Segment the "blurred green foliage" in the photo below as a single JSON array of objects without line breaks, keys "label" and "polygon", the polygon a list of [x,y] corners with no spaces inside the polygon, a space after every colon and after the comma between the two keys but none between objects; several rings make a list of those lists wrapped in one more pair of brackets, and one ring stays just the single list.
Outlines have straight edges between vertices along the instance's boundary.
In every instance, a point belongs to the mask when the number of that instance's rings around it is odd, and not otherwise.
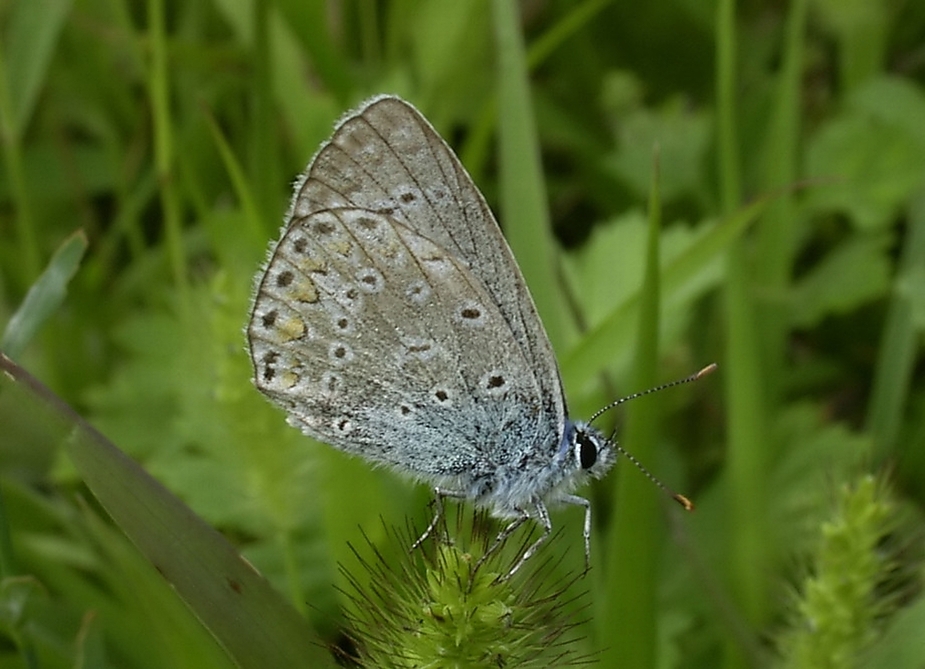
[{"label": "blurred green foliage", "polygon": [[[620,442],[660,477],[697,501],[696,514],[680,514],[630,466],[595,487],[594,570],[572,587],[590,591],[575,619],[581,653],[609,667],[919,667],[925,652],[920,591],[925,481],[925,379],[921,362],[925,304],[925,4],[892,0],[795,0],[785,3],[429,0],[396,2],[9,0],[0,3],[0,319],[8,352],[231,541],[332,646],[345,639],[343,563],[359,588],[367,578],[350,548],[393,550],[385,525],[427,522],[429,491],[306,440],[252,388],[243,337],[253,278],[280,226],[292,182],[343,113],[373,93],[396,93],[415,104],[456,149],[497,213],[534,294],[559,357],[572,416],[584,417],[647,378],[670,381],[716,360],[720,370],[697,384],[661,393],[657,435],[634,427],[634,403],[610,420],[629,425]],[[64,453],[65,441],[0,385],[0,667],[231,667],[209,634],[111,524]],[[567,546],[557,577],[582,569],[581,512],[553,512]],[[651,191],[657,146],[661,233],[653,247]],[[657,332],[658,357],[640,354],[640,313]],[[659,296],[645,265],[654,248],[661,268]],[[851,574],[851,588],[829,586],[834,573]],[[626,521],[636,498],[646,521]]]}]

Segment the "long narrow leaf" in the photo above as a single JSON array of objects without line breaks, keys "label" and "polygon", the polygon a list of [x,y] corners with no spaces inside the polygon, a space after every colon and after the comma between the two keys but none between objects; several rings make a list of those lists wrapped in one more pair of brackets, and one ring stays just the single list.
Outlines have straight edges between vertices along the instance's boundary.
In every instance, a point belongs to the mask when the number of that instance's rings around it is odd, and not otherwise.
[{"label": "long narrow leaf", "polygon": [[[610,639],[605,651],[608,666],[619,666],[656,667],[657,635],[657,591],[659,530],[658,489],[631,466],[618,467],[615,517],[609,544],[612,565],[606,591],[615,594],[603,604],[608,614],[602,617],[608,628],[600,630],[602,638]],[[640,316],[637,332],[634,381],[637,387],[646,388],[655,386],[659,334],[660,284],[659,256],[661,229],[661,215],[658,182],[658,163],[656,154],[649,211],[649,223],[645,277],[641,292]],[[635,403],[628,414],[626,436],[635,456],[646,462],[651,462],[656,454],[658,397],[646,397]],[[620,568],[627,564],[634,565],[633,569]]]},{"label": "long narrow leaf", "polygon": [[554,250],[536,130],[529,92],[527,64],[516,4],[510,0],[493,0],[498,56],[498,67],[501,213],[506,234],[536,303],[553,346],[565,344],[566,323],[561,316],[563,312],[561,294],[553,270]]},{"label": "long narrow leaf", "polygon": [[11,358],[18,358],[27,344],[32,340],[38,330],[58,308],[64,299],[67,285],[76,272],[88,244],[86,236],[82,231],[77,231],[63,242],[54,255],[43,273],[30,288],[23,302],[8,323],[0,343],[0,349]]},{"label": "long narrow leaf", "polygon": [[234,549],[225,539],[72,410],[65,402],[7,357],[0,355],[0,369],[3,373],[0,392],[32,395],[34,411],[48,427],[50,437],[60,439],[85,482],[113,519],[151,563],[174,587],[179,595],[240,667],[259,669],[271,667],[328,666],[330,662],[308,625]]}]

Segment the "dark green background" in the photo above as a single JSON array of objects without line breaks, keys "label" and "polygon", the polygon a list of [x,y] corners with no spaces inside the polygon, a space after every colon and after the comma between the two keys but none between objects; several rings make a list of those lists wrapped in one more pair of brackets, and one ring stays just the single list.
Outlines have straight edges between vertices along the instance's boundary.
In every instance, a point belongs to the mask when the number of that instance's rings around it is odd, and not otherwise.
[{"label": "dark green background", "polygon": [[[47,265],[74,276],[48,310],[9,329],[4,349],[227,537],[332,644],[341,636],[340,562],[362,581],[367,578],[347,543],[364,548],[363,531],[384,553],[401,552],[382,527],[428,520],[428,490],[307,441],[252,388],[243,337],[252,280],[281,224],[292,182],[343,113],[374,93],[394,92],[415,104],[455,148],[501,220],[555,346],[573,416],[585,418],[607,401],[718,362],[718,372],[695,384],[632,403],[612,416],[622,445],[667,484],[696,500],[698,511],[685,515],[625,461],[595,490],[594,570],[574,587],[585,592],[576,647],[606,667],[921,667],[925,606],[919,596],[925,486],[925,386],[920,362],[925,300],[925,3],[893,1],[695,2],[524,2],[445,0],[395,2],[16,0],[0,3],[0,323],[7,324]],[[108,522],[55,439],[44,436],[38,414],[24,409],[13,431],[0,424],[0,482],[11,539],[0,592],[0,666],[167,667],[223,666],[206,633]],[[581,512],[553,511],[564,573],[581,569]],[[55,257],[78,229],[87,237],[83,259]],[[656,200],[661,212],[660,250],[647,245],[647,225]],[[661,306],[657,308],[652,272],[643,290],[648,257],[661,257]],[[651,197],[655,155],[659,165],[658,198]]]}]

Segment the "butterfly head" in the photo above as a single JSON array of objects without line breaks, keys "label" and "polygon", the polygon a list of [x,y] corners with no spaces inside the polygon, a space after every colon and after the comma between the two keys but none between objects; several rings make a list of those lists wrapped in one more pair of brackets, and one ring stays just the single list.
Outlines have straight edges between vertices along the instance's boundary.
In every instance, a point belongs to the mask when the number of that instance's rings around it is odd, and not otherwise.
[{"label": "butterfly head", "polygon": [[615,444],[609,440],[598,430],[585,423],[575,423],[572,427],[569,434],[575,466],[578,471],[594,478],[602,478],[611,468],[617,459],[617,449]]}]

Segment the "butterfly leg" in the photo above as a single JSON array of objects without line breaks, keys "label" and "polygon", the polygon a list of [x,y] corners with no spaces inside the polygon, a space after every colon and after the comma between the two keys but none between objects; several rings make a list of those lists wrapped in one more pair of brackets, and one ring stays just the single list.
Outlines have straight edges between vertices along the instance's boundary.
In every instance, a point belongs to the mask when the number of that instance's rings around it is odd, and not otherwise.
[{"label": "butterfly leg", "polygon": [[[496,551],[500,548],[510,535],[514,533],[524,522],[530,518],[529,514],[522,509],[518,509],[521,515],[507,525],[497,536],[492,544],[483,554],[476,563],[472,573],[475,573],[488,558]],[[503,578],[507,579],[513,572],[513,570]]]},{"label": "butterfly leg", "polygon": [[420,547],[423,542],[431,535],[444,514],[443,501],[446,498],[465,499],[465,494],[459,491],[455,491],[436,487],[434,490],[435,497],[434,498],[435,514],[431,522],[424,532],[413,544],[410,550],[413,551]]},{"label": "butterfly leg", "polygon": [[574,495],[566,495],[559,500],[564,503],[571,504],[584,507],[585,513],[583,533],[585,553],[585,574],[590,570],[590,546],[591,524],[591,504],[587,499]]},{"label": "butterfly leg", "polygon": [[534,505],[535,519],[542,527],[542,534],[524,553],[506,576],[505,580],[509,578],[520,569],[525,562],[534,555],[539,548],[548,538],[552,531],[552,526],[548,511],[545,505],[542,501],[537,500]]}]

